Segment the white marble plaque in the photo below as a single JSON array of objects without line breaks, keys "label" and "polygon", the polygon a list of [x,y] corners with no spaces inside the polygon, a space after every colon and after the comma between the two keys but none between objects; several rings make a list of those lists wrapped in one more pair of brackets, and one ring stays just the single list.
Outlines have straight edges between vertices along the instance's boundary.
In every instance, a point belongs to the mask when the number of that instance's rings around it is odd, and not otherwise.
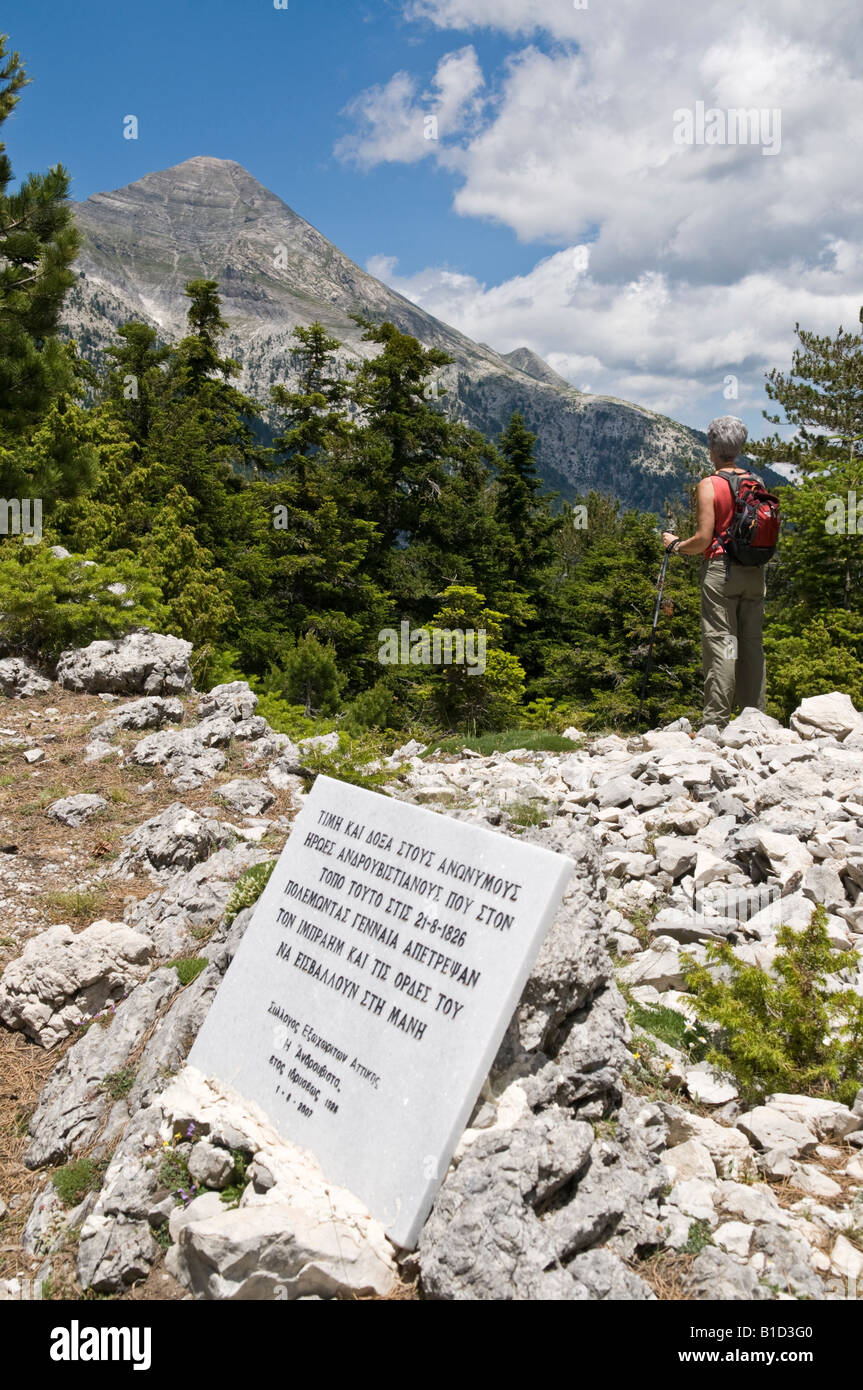
[{"label": "white marble plaque", "polygon": [[328,1179],[356,1193],[399,1246],[413,1248],[575,865],[570,859],[516,839],[320,775],[304,805],[190,1054],[190,1063],[259,1104],[286,1138],[314,1153]]}]

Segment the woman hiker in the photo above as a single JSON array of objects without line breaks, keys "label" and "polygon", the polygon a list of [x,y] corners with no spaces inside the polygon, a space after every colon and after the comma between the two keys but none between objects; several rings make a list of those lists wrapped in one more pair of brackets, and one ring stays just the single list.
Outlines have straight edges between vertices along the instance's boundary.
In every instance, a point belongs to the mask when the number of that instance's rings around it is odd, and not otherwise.
[{"label": "woman hiker", "polygon": [[707,433],[710,460],[715,471],[699,483],[697,491],[697,526],[694,535],[682,541],[669,531],[662,534],[665,547],[675,553],[701,556],[701,608],[702,658],[704,679],[703,728],[713,724],[721,731],[731,719],[735,702],[741,711],[748,706],[764,710],[766,678],[762,634],[766,574],[762,565],[741,565],[728,560],[717,537],[725,532],[732,518],[734,499],[728,476],[749,472],[735,463],[747,439],[747,426],[738,417],[724,416],[711,421]]}]

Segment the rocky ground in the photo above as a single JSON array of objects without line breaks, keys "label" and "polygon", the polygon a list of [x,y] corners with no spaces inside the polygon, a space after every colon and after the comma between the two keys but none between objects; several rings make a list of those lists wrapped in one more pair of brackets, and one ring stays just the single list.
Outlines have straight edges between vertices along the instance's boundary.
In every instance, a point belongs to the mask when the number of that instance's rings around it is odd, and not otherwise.
[{"label": "rocky ground", "polygon": [[[575,1299],[827,1299],[863,1286],[863,1090],[852,1105],[782,1094],[747,1109],[731,1081],[696,1062],[698,1031],[684,986],[681,950],[702,957],[706,941],[727,940],[741,959],[771,967],[778,923],[801,926],[822,902],[836,947],[863,949],[863,715],[836,693],[803,702],[788,728],[751,710],[720,733],[679,725],[633,738],[574,738],[572,752],[423,757],[416,744],[394,754],[389,792],[570,854],[578,865],[415,1253],[396,1252],[352,1194],[325,1186],[317,1167],[233,1095],[207,1083],[184,1060],[252,912],[224,913],[241,873],[280,851],[305,792],[304,747],[269,729],[243,683],[193,693],[185,642],[140,636],[67,655],[50,684],[15,662],[0,662],[0,1114],[0,1297],[20,1298],[37,1280],[48,1297]],[[656,1012],[684,1022],[676,1047],[650,1029]],[[836,982],[863,992],[863,970]]]}]

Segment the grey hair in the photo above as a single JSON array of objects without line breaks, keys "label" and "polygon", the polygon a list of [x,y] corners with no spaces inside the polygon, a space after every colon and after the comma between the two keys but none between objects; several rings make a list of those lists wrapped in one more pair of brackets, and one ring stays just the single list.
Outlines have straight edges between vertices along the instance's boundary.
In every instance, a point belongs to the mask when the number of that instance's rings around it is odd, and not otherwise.
[{"label": "grey hair", "polygon": [[722,461],[733,461],[742,451],[748,436],[748,431],[743,421],[731,415],[727,415],[713,420],[708,427],[707,433],[708,447],[715,449]]}]

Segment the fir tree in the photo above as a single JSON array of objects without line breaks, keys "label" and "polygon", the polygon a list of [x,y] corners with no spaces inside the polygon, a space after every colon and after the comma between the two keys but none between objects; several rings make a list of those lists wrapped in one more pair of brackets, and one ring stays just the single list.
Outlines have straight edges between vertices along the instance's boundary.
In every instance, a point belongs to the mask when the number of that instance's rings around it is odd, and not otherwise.
[{"label": "fir tree", "polygon": [[[79,248],[79,238],[68,203],[69,175],[59,163],[44,175],[30,174],[15,193],[8,192],[14,174],[4,144],[0,144],[0,489],[6,497],[28,492],[50,503],[55,497],[73,495],[87,485],[95,464],[95,453],[83,437],[75,403],[83,394],[81,367],[73,344],[62,343],[57,335],[64,296],[76,279],[71,268]],[[28,80],[17,53],[7,53],[5,34],[0,39],[0,125],[11,115]]]}]

